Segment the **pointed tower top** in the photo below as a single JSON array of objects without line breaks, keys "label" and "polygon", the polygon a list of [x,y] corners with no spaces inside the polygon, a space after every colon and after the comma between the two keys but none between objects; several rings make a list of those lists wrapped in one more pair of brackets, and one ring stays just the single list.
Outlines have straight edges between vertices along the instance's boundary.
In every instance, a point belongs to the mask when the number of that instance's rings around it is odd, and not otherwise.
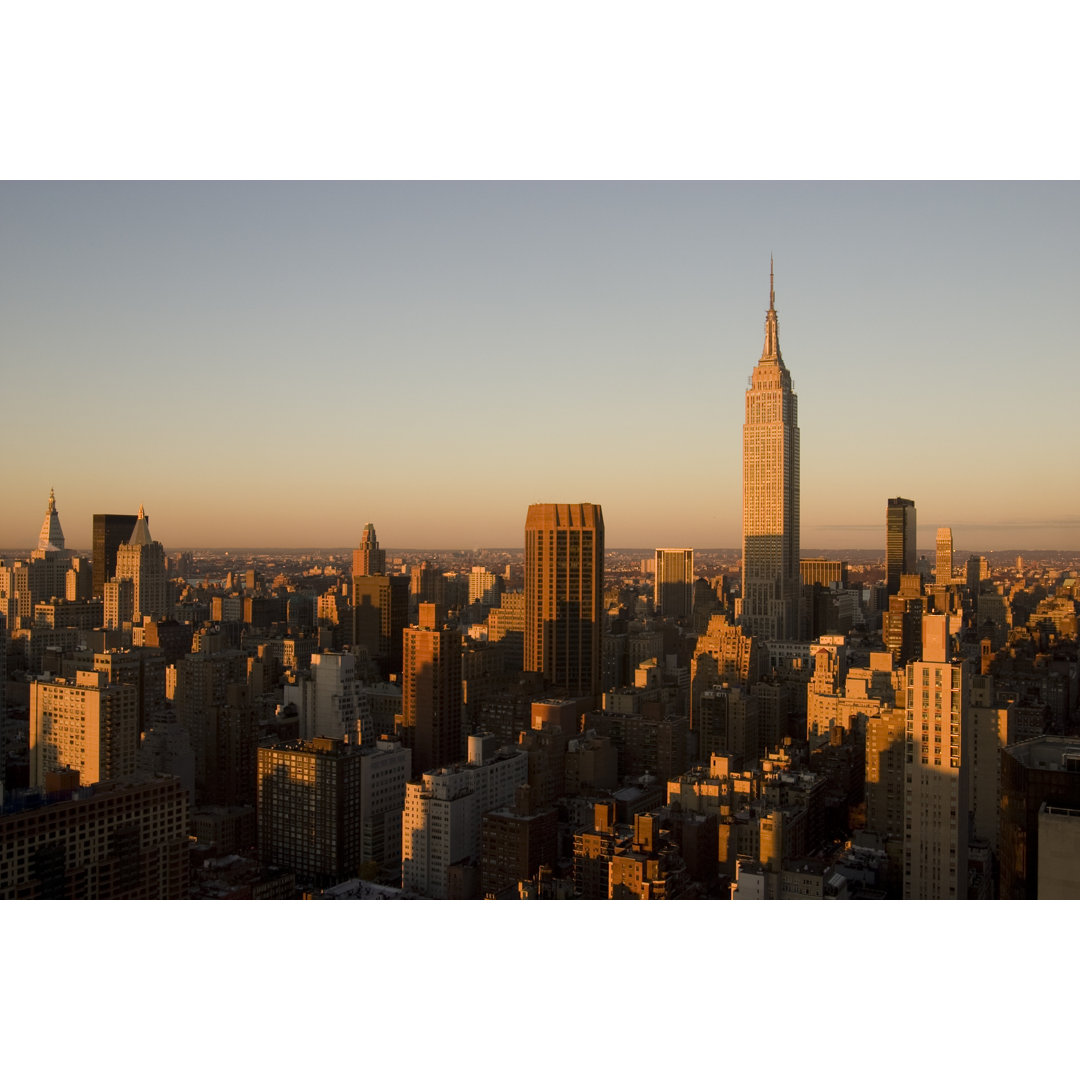
[{"label": "pointed tower top", "polygon": [[144,546],[152,543],[152,541],[148,526],[148,519],[145,513],[143,505],[140,504],[137,521],[130,538],[128,544],[132,546]]},{"label": "pointed tower top", "polygon": [[765,341],[761,358],[761,362],[775,362],[784,367],[778,339],[778,322],[775,305],[773,258],[770,254],[770,305],[766,316],[765,335]]},{"label": "pointed tower top", "polygon": [[65,541],[57,513],[54,490],[51,488],[45,516],[39,536],[38,551],[64,551]]}]

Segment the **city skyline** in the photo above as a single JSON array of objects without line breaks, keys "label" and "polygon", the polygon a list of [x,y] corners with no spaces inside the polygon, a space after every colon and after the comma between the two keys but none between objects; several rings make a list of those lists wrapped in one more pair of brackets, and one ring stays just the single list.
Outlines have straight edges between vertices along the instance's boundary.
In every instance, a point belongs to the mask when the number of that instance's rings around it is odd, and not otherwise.
[{"label": "city skyline", "polygon": [[[951,526],[957,549],[1080,549],[1080,517],[1063,507],[1075,451],[1068,413],[1080,376],[1055,331],[1076,280],[1075,183],[673,183],[1,184],[0,211],[7,232],[0,304],[6,328],[5,383],[14,445],[35,448],[5,475],[0,549],[30,549],[52,486],[70,549],[90,550],[93,513],[132,514],[143,502],[165,547],[355,547],[365,523],[375,520],[385,549],[522,546],[521,511],[532,502],[572,499],[604,504],[611,548],[737,548],[741,542],[741,411],[747,373],[759,351],[766,259],[773,250],[802,429],[802,544],[805,549],[884,548],[886,499],[900,493],[919,506],[919,549],[933,548],[937,528]],[[573,425],[575,440],[533,452],[547,431]],[[888,424],[913,434],[905,454],[894,454]],[[1040,380],[1016,378],[1037,361]]]}]

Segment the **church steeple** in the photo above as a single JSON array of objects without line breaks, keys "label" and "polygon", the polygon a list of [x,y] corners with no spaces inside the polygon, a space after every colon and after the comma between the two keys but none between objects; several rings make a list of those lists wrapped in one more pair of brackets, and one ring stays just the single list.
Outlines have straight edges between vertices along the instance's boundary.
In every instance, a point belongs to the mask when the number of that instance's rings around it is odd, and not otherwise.
[{"label": "church steeple", "polygon": [[773,259],[770,255],[770,305],[766,316],[765,333],[765,341],[762,354],[761,361],[778,363],[783,368],[783,362],[779,344],[777,315],[775,307]]}]

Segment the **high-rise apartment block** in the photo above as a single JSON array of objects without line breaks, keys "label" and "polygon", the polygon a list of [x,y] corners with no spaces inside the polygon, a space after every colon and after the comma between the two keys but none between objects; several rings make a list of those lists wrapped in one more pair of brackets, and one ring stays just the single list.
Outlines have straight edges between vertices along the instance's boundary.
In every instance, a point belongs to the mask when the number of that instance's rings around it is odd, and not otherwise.
[{"label": "high-rise apartment block", "polygon": [[374,739],[374,730],[369,702],[357,673],[356,657],[349,653],[322,652],[311,656],[310,676],[284,688],[285,705],[294,703],[298,709],[300,736],[306,740],[321,737],[343,740],[355,745]]},{"label": "high-rise apartment block", "polygon": [[412,751],[412,767],[416,775],[450,765],[461,759],[463,748],[461,634],[456,630],[443,626],[438,606],[434,604],[420,604],[418,625],[407,628],[403,634],[403,717],[402,740]]},{"label": "high-rise apartment block", "polygon": [[78,788],[79,773],[50,773],[48,798],[0,813],[0,899],[186,899],[189,879],[188,796],[180,781],[173,776],[105,783]]},{"label": "high-rise apartment block", "polygon": [[898,497],[888,499],[886,533],[886,587],[889,596],[899,591],[901,575],[916,573],[916,511],[914,501]]},{"label": "high-rise apartment block", "polygon": [[468,603],[479,603],[490,606],[498,604],[502,589],[502,577],[482,566],[473,566],[468,578]]},{"label": "high-rise apartment block", "polygon": [[116,575],[116,557],[119,546],[129,540],[138,520],[137,515],[93,514],[92,545],[92,594],[96,597],[104,597],[104,585]]},{"label": "high-rise apartment block", "polygon": [[562,690],[567,696],[598,698],[603,689],[601,683],[604,541],[604,527],[601,506],[589,503],[575,504],[536,504],[529,507],[525,532],[525,670],[541,673],[548,684]]},{"label": "high-rise apartment block", "polygon": [[109,685],[106,673],[96,671],[78,671],[73,680],[58,679],[50,682],[34,681],[30,686],[30,786],[44,787],[46,774],[66,768],[77,770],[85,785],[127,777],[135,772],[138,743],[138,689],[132,685]]},{"label": "high-rise apartment block", "polygon": [[657,610],[667,617],[689,619],[692,613],[694,566],[693,549],[689,548],[655,549],[654,604]]},{"label": "high-rise apartment block", "polygon": [[966,662],[951,663],[947,615],[926,615],[922,621],[922,659],[906,666],[906,709],[905,824],[903,899],[967,899],[968,880],[969,741],[967,722],[969,675]]},{"label": "high-rise apartment block", "polygon": [[419,782],[407,784],[402,826],[402,887],[434,899],[448,898],[450,867],[469,861],[478,866],[482,855],[481,834],[483,815],[492,810],[515,805],[516,788],[528,782],[528,753],[512,748],[498,749],[496,740],[490,735],[469,735],[468,763],[424,773]]},{"label": "high-rise apartment block", "polygon": [[760,640],[794,640],[798,637],[800,585],[800,443],[796,399],[790,374],[783,361],[779,344],[772,271],[770,267],[770,307],[767,311],[763,352],[751,375],[751,384],[746,393],[746,411],[743,432],[743,544],[741,612],[743,624]]}]

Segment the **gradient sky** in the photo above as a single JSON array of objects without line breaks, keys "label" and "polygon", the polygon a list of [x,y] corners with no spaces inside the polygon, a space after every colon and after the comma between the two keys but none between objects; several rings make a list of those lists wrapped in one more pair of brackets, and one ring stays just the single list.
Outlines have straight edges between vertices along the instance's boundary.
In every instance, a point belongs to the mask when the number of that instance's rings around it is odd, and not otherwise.
[{"label": "gradient sky", "polygon": [[546,500],[602,503],[609,547],[740,546],[741,438],[746,381],[761,352],[770,252],[774,253],[781,347],[799,399],[803,548],[883,548],[886,499],[899,495],[916,500],[920,547],[932,547],[935,528],[951,524],[957,549],[1080,548],[1077,478],[1080,365],[1073,333],[1080,255],[1077,183],[261,183],[0,183],[0,349],[6,458],[0,483],[0,549],[33,548],[52,485],[69,547],[88,549],[93,512],[134,513],[145,503],[153,536],[167,547],[353,546],[370,519],[384,548],[521,546],[527,505]]}]

